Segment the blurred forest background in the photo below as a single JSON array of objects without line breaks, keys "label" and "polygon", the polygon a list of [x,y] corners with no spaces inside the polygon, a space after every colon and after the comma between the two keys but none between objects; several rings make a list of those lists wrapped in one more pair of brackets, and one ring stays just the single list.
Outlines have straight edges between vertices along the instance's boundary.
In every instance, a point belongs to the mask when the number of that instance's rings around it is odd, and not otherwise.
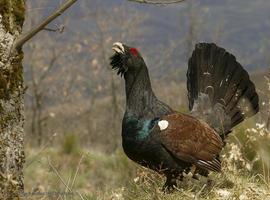
[{"label": "blurred forest background", "polygon": [[[159,199],[195,198],[198,193],[202,197],[234,197],[238,198],[250,189],[248,184],[262,185],[257,192],[261,195],[269,194],[270,170],[270,70],[270,0],[227,0],[223,1],[209,0],[191,0],[178,4],[163,6],[139,4],[121,0],[80,0],[71,8],[25,46],[24,70],[26,87],[25,102],[26,121],[25,128],[26,163],[25,168],[25,190],[29,192],[39,192],[58,191],[75,192],[78,199]],[[219,185],[217,191],[207,190],[202,183],[194,182],[183,186],[187,192],[182,191],[175,196],[167,196],[157,191],[161,184],[159,176],[143,169],[127,159],[123,153],[121,145],[121,120],[125,108],[124,81],[111,70],[108,59],[112,54],[111,45],[117,40],[139,49],[147,63],[155,92],[159,98],[180,112],[188,112],[188,104],[186,94],[186,77],[187,63],[196,42],[204,41],[217,43],[235,55],[240,63],[248,70],[261,98],[261,112],[255,117],[245,122],[232,133],[223,154],[225,173],[212,176],[223,177],[211,187]],[[24,27],[24,31],[28,30],[63,2],[60,0],[27,0],[27,16]],[[252,199],[264,198],[251,190]],[[235,180],[235,174],[244,177]],[[239,180],[240,184],[233,185]],[[160,198],[155,196],[158,192]]]}]

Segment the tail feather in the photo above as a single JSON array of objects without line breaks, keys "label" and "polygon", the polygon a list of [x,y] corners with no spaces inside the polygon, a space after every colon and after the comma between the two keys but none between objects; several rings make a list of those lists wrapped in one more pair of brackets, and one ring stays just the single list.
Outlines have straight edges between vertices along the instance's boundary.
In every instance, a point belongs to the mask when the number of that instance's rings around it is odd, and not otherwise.
[{"label": "tail feather", "polygon": [[[242,122],[245,118],[253,116],[259,109],[258,101],[259,101],[254,85],[250,80],[249,75],[237,61],[235,57],[224,49],[219,47],[214,44],[202,43],[196,45],[195,49],[189,61],[189,65],[187,75],[187,84],[189,103],[189,108],[194,115],[203,119],[219,132],[222,135],[229,133],[231,128]],[[220,114],[221,109],[224,111]],[[220,119],[216,119],[218,115]]]}]

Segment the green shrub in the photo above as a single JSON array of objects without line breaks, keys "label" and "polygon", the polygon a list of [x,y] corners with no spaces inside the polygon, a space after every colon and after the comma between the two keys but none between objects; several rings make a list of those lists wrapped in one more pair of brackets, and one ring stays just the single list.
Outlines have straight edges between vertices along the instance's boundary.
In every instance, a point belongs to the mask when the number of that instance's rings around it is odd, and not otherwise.
[{"label": "green shrub", "polygon": [[78,138],[76,134],[68,133],[69,134],[65,134],[62,141],[62,152],[66,154],[73,154],[78,153],[79,149]]}]

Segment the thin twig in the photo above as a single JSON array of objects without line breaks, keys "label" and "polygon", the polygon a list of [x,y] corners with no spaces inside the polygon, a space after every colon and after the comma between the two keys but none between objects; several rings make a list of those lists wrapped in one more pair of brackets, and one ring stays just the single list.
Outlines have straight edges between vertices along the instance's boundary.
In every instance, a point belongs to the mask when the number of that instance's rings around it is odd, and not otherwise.
[{"label": "thin twig", "polygon": [[63,33],[65,28],[65,26],[63,25],[61,25],[56,28],[49,28],[45,27],[43,30],[52,32],[56,32]]},{"label": "thin twig", "polygon": [[78,164],[77,167],[73,180],[71,184],[71,187],[70,188],[72,189],[76,180],[79,169],[82,161],[84,157],[84,155],[82,155]]},{"label": "thin twig", "polygon": [[130,1],[139,3],[152,4],[159,4],[163,5],[170,4],[179,3],[184,1],[186,0],[171,0],[173,1],[165,0],[127,0]]},{"label": "thin twig", "polygon": [[200,196],[202,192],[205,188],[207,185],[205,183],[203,186],[197,194],[196,194],[194,199],[196,200],[199,199],[199,195]]},{"label": "thin twig", "polygon": [[[68,187],[69,186],[71,179],[72,175],[72,173],[69,177],[67,184],[67,185]],[[65,193],[69,192],[68,191],[67,187],[65,188]],[[66,197],[68,196],[65,195],[65,200],[68,199]]]},{"label": "thin twig", "polygon": [[[48,157],[48,162],[49,166],[53,169],[54,173],[57,175],[60,180],[66,187],[66,190],[67,188],[69,192],[73,193],[73,191],[65,182],[57,170],[52,164],[49,158]],[[78,192],[76,190],[75,194],[76,192],[78,196],[79,195],[82,200],[85,200],[82,195]]]},{"label": "thin twig", "polygon": [[13,50],[17,50],[21,49],[24,44],[38,33],[42,30],[51,22],[59,16],[65,12],[65,10],[66,10],[78,0],[68,0],[63,4],[59,7],[59,8],[43,21],[39,24],[32,28],[31,30],[24,34],[16,40],[14,46],[13,45]]}]

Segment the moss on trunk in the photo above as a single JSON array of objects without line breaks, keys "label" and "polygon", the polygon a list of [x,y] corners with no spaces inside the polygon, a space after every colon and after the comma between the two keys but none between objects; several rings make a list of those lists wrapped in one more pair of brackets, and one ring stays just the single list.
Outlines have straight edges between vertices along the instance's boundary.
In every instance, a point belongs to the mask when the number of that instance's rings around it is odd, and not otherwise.
[{"label": "moss on trunk", "polygon": [[11,51],[15,39],[21,34],[25,11],[25,0],[0,0],[0,80],[0,199],[19,199],[20,194],[23,190],[23,166],[25,159],[24,160],[23,137],[23,124],[24,120],[23,113],[23,69],[22,65],[23,53],[22,51],[15,52]]},{"label": "moss on trunk", "polygon": [[8,32],[15,34],[16,31],[20,30],[23,24],[25,16],[25,1],[23,0],[0,0],[0,13],[2,14],[3,20],[3,24]]}]

